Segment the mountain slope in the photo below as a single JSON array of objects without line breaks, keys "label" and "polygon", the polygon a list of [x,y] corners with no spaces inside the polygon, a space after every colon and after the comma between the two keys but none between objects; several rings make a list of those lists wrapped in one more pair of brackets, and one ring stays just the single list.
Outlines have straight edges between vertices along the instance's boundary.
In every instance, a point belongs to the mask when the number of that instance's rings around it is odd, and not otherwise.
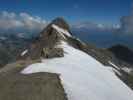
[{"label": "mountain slope", "polygon": [[107,49],[112,52],[113,52],[114,55],[119,59],[133,65],[133,51],[132,51],[128,48],[126,46],[120,45],[114,45],[116,46],[111,46],[113,47]]},{"label": "mountain slope", "polygon": [[42,63],[37,63],[29,66],[20,73],[27,74],[28,74],[40,72],[46,72],[57,73],[61,75],[60,77],[62,81],[64,87],[68,97],[68,100],[88,100],[91,96],[91,100],[131,100],[133,96],[133,92],[120,80],[117,77],[114,73],[111,68],[107,68],[90,56],[89,56],[85,53],[74,48],[65,43],[63,43],[62,46],[64,50],[65,54],[66,55],[62,58],[53,58],[55,59],[42,60]]},{"label": "mountain slope", "polygon": [[[21,92],[24,92],[26,87],[28,87],[27,83],[23,86],[23,84],[29,80],[34,84],[40,84],[35,86],[37,90],[41,86],[45,91],[38,91],[40,92],[35,91],[34,93],[29,93],[29,95],[25,95],[29,98],[36,93],[36,97],[40,100],[40,96],[42,97],[41,100],[44,100],[45,97],[39,94],[43,94],[47,95],[46,91],[51,90],[56,92],[49,91],[49,97],[53,97],[56,100],[90,100],[88,99],[95,100],[132,100],[133,96],[133,91],[117,77],[117,75],[122,76],[121,69],[123,66],[120,65],[118,60],[108,52],[105,52],[105,50],[100,50],[92,46],[86,44],[73,36],[71,32],[67,23],[61,18],[57,18],[44,29],[37,38],[34,39],[28,48],[24,49],[24,51],[18,56],[18,60],[14,65],[10,64],[2,69],[1,68],[0,73],[2,76],[1,80],[8,83],[8,82],[17,78],[17,84],[21,84],[24,88],[22,88]],[[31,80],[38,77],[43,77],[43,74],[46,79],[52,75],[57,78],[51,78],[57,81],[51,84],[49,80],[45,80],[45,82],[42,82],[43,78],[39,78],[38,83],[34,80]],[[44,83],[48,83],[49,88],[47,88],[47,85],[43,87]],[[3,95],[7,95],[10,93],[5,91]],[[58,97],[57,92],[62,98],[57,99]],[[10,79],[6,77],[12,76],[13,74],[13,78]],[[18,98],[21,100],[30,100],[26,98],[22,99]],[[20,92],[13,88],[13,90],[19,93]],[[52,98],[47,98],[46,100],[52,100]],[[22,61],[24,63],[18,63],[18,61]],[[1,87],[6,86],[2,83]],[[32,100],[37,99],[33,96]],[[0,99],[4,96],[0,95]],[[39,59],[39,62],[34,61]],[[8,98],[3,100],[9,100]],[[22,76],[23,77],[19,77],[19,75]],[[32,76],[30,80],[30,75]],[[35,75],[39,74],[39,76]],[[67,94],[67,99],[66,97]]]},{"label": "mountain slope", "polygon": [[[58,27],[58,23],[54,24],[53,22],[51,25],[53,32],[50,34],[57,34],[58,42],[51,42],[53,43],[52,48],[59,48],[63,50],[63,56],[59,57],[54,57],[51,59],[46,59],[42,58],[42,62],[40,63],[33,64],[25,68],[21,73],[26,75],[29,74],[33,73],[44,72],[57,73],[61,75],[60,77],[63,85],[67,94],[68,100],[87,100],[91,97],[92,100],[131,100],[133,96],[133,94],[132,90],[127,87],[115,74],[113,71],[112,67],[107,67],[102,64],[101,63],[82,51],[77,49],[78,45],[74,42],[75,40],[67,30],[59,26]],[[85,44],[81,42],[82,45],[86,45]],[[74,39],[70,41],[70,38]],[[48,55],[46,56],[49,56],[49,52]],[[46,51],[43,52],[46,53]]]}]

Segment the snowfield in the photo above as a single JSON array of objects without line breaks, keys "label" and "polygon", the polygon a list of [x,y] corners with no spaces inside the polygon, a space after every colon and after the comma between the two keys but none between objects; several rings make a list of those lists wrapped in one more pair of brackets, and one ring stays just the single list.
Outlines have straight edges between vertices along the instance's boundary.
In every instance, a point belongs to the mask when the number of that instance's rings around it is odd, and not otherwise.
[{"label": "snowfield", "polygon": [[87,54],[83,52],[68,45],[67,43],[63,42],[62,41],[62,45],[61,45],[64,50],[65,54],[65,56],[61,58],[48,59],[44,59],[43,58],[42,63],[39,63],[33,64],[27,67],[23,70],[20,72],[23,74],[28,74],[40,72],[45,72],[56,73],[60,74],[60,77],[66,93],[67,93],[68,100],[133,100],[133,94],[132,90],[125,85],[114,73],[114,72],[107,67],[103,65],[99,62]]}]

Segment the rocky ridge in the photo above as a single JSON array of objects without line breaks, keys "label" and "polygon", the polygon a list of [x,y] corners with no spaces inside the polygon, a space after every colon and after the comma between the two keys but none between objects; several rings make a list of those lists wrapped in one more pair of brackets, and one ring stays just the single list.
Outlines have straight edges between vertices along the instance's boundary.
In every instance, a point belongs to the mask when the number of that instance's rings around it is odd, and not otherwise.
[{"label": "rocky ridge", "polygon": [[[27,78],[26,76],[19,73],[22,69],[31,64],[35,63],[40,62],[42,58],[45,59],[50,59],[54,58],[63,57],[65,53],[62,47],[60,46],[62,42],[63,41],[67,43],[73,47],[84,52],[88,54],[100,62],[104,65],[108,66],[112,66],[113,69],[116,74],[120,78],[132,88],[132,81],[128,83],[129,82],[126,82],[127,77],[130,73],[123,70],[123,68],[127,68],[131,67],[128,63],[120,61],[113,53],[104,49],[99,49],[92,45],[84,43],[72,35],[69,26],[64,20],[63,18],[58,18],[54,20],[53,20],[40,34],[39,36],[32,40],[32,41],[29,45],[29,47],[25,48],[17,58],[17,61],[14,63],[6,65],[5,67],[1,69],[0,74],[0,79],[4,81],[0,82],[0,87],[2,87],[1,92],[0,99],[9,100],[12,98],[15,100],[15,98],[17,98],[16,100],[29,100],[31,93],[35,94],[35,96],[30,100],[37,100],[35,99],[44,100],[53,100],[54,97],[54,100],[67,100],[67,96],[61,84],[60,79],[58,74],[44,73],[40,73],[36,75],[35,74],[29,75]],[[27,94],[24,98],[20,96],[26,91],[25,88],[28,87],[34,92]],[[5,85],[9,85],[8,88],[13,90],[14,95],[10,95],[7,97],[4,96],[7,95],[12,92],[13,91],[8,92],[8,91],[5,87],[7,86]],[[18,84],[18,87],[22,87],[21,90],[16,89],[14,84]],[[38,88],[33,88],[37,84],[38,84]],[[47,95],[46,93],[49,88],[50,89]],[[42,88],[42,90],[36,90],[39,88]],[[46,94],[46,96],[40,95],[41,94]],[[32,84],[31,88],[28,84]],[[37,83],[38,80],[41,83]],[[30,79],[32,81],[27,81]],[[5,84],[5,83],[9,83],[10,84]],[[54,93],[51,91],[55,91]],[[17,96],[15,95],[17,92]],[[12,76],[9,78],[7,77]],[[43,80],[45,81],[40,81]],[[36,92],[39,91],[38,93]]]}]

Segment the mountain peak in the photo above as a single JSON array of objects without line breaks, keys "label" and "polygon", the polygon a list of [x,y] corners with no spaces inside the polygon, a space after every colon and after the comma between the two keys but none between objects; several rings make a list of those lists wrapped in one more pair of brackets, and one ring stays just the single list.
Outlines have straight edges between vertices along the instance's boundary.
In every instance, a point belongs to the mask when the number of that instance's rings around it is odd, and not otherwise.
[{"label": "mountain peak", "polygon": [[63,17],[57,17],[57,18],[53,20],[51,24],[54,24],[66,30],[70,30],[69,24],[65,21]]},{"label": "mountain peak", "polygon": [[70,31],[69,25],[67,23],[62,17],[59,17],[55,19],[45,28],[44,29],[40,34],[39,38],[42,40],[46,40],[46,38],[48,38],[48,40],[52,41],[50,40],[55,40],[59,39],[57,40],[66,39],[66,37],[71,37],[72,35]]},{"label": "mountain peak", "polygon": [[21,58],[25,58],[23,59],[28,58],[35,59],[41,57],[45,58],[62,57],[64,56],[64,52],[62,47],[59,47],[59,45],[60,45],[62,41],[69,42],[68,38],[72,38],[72,35],[69,29],[69,25],[67,23],[63,18],[59,17],[54,20],[45,28],[44,29],[37,38],[35,38],[33,42],[31,44],[29,48],[22,52],[20,59]]}]

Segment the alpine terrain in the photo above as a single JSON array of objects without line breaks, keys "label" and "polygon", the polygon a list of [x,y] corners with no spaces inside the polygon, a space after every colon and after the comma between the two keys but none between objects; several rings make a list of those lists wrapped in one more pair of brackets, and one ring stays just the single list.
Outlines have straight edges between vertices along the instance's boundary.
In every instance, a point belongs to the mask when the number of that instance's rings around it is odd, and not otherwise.
[{"label": "alpine terrain", "polygon": [[56,18],[35,38],[32,41],[29,45],[21,50],[22,51],[17,57],[16,61],[7,65],[0,69],[0,100],[132,100],[133,96],[133,92],[132,90],[133,86],[133,82],[127,80],[128,75],[131,75],[133,68],[131,67],[132,63],[125,62],[117,58],[111,51],[112,49],[108,50],[104,49],[99,49],[94,46],[90,44],[86,44],[77,38],[72,35],[70,28],[63,18]]}]

